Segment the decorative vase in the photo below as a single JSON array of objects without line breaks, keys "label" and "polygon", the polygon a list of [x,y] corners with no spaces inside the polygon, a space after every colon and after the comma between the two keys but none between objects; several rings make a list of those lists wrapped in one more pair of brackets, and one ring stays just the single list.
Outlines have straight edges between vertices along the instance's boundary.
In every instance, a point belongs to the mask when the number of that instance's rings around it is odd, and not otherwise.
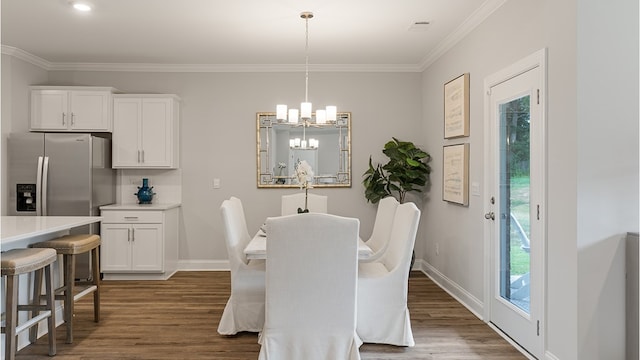
[{"label": "decorative vase", "polygon": [[142,178],[143,182],[142,187],[138,187],[138,192],[133,195],[137,196],[139,205],[140,204],[151,204],[153,197],[155,194],[153,191],[153,187],[149,187],[148,184],[148,179],[146,178]]},{"label": "decorative vase", "polygon": [[308,187],[305,187],[305,207],[304,209],[300,208],[297,209],[298,214],[305,213],[309,213],[308,204]]}]

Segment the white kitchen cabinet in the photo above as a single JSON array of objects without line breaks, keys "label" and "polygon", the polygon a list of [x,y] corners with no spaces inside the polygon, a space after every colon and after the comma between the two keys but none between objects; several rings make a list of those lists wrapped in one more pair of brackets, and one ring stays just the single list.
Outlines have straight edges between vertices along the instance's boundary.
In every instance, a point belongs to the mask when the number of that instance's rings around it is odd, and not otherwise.
[{"label": "white kitchen cabinet", "polygon": [[32,86],[31,90],[30,119],[30,130],[35,131],[87,132],[112,132],[112,94],[117,90],[109,87],[71,87],[49,86]]},{"label": "white kitchen cabinet", "polygon": [[114,126],[112,140],[112,168],[145,168],[168,169],[179,167],[179,99],[176,95],[158,94],[123,94],[114,96]]},{"label": "white kitchen cabinet", "polygon": [[133,280],[168,279],[177,269],[178,237],[178,205],[110,205],[101,207],[101,215],[103,219],[101,225],[101,255],[100,264],[101,270],[106,280],[115,280],[122,279]]}]

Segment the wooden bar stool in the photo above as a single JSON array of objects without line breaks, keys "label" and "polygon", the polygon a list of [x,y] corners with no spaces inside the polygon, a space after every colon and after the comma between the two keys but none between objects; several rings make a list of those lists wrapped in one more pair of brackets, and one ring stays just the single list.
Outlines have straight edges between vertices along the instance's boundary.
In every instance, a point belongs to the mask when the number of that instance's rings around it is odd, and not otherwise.
[{"label": "wooden bar stool", "polygon": [[[5,313],[6,321],[0,332],[5,333],[5,359],[14,360],[17,347],[17,335],[23,331],[33,327],[37,328],[38,323],[46,318],[48,319],[48,333],[49,355],[53,357],[56,353],[55,304],[53,286],[53,278],[51,266],[57,259],[56,251],[52,249],[32,249],[28,248],[9,250],[1,253],[1,275],[6,278],[6,303]],[[33,303],[22,305],[18,304],[19,275],[35,271],[35,281],[40,287],[34,287]],[[40,305],[40,295],[43,269],[45,273],[46,304]],[[18,325],[18,311],[31,311],[32,315],[30,319],[22,324]]]},{"label": "wooden bar stool", "polygon": [[[99,246],[101,243],[101,239],[99,235],[91,234],[79,234],[77,235],[67,235],[51,240],[33,244],[30,246],[38,248],[50,248],[56,250],[57,254],[63,255],[64,276],[63,285],[56,290],[55,300],[64,300],[64,319],[66,327],[66,343],[70,345],[73,341],[73,324],[74,302],[93,291],[94,319],[95,323],[100,321],[100,278],[99,255]],[[76,282],[75,273],[76,255],[91,251],[92,271],[92,279],[87,283]]]}]

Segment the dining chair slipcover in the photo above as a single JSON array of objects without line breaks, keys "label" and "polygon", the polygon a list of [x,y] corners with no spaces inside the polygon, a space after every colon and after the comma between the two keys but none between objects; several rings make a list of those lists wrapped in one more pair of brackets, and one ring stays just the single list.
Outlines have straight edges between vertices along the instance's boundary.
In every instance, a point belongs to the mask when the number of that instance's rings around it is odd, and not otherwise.
[{"label": "dining chair slipcover", "polygon": [[356,333],[357,248],[360,220],[327,214],[310,213],[268,218],[266,222],[268,237],[267,246],[266,313],[264,328],[259,339],[261,346],[258,360],[355,360],[360,359],[358,347],[362,344]]},{"label": "dining chair slipcover", "polygon": [[378,261],[359,264],[357,304],[357,332],[364,343],[381,343],[402,346],[415,346],[410,321],[410,316],[407,303],[409,268],[420,216],[420,211],[412,202],[398,205],[393,222],[390,242],[386,251]]},{"label": "dining chair slipcover", "polygon": [[[282,195],[281,206],[281,215],[286,215],[297,214],[297,208],[305,209],[305,193],[302,192],[294,194],[286,195]],[[310,193],[308,192],[307,207],[311,213],[327,213],[327,196]]]},{"label": "dining chair slipcover", "polygon": [[229,200],[225,200],[221,207],[221,212],[229,261],[231,278],[231,293],[222,315],[218,328],[218,333],[225,335],[232,335],[242,331],[257,332],[261,331],[264,323],[265,283],[265,260],[246,260],[243,251],[251,238],[248,232],[241,200],[233,196]]},{"label": "dining chair slipcover", "polygon": [[384,253],[388,247],[391,234],[391,230],[397,207],[400,203],[392,196],[388,196],[379,201],[377,211],[371,236],[366,242],[373,252],[371,256],[365,259],[361,260],[361,262],[371,262],[380,258]]}]

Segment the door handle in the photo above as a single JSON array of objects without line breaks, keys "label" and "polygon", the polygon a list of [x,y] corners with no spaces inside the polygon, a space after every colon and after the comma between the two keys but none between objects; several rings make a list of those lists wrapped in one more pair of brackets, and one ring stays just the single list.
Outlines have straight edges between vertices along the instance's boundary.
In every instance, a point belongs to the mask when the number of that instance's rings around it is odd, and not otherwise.
[{"label": "door handle", "polygon": [[484,218],[485,216],[485,219],[495,220],[495,215],[493,211],[490,212],[486,213],[485,212]]}]

